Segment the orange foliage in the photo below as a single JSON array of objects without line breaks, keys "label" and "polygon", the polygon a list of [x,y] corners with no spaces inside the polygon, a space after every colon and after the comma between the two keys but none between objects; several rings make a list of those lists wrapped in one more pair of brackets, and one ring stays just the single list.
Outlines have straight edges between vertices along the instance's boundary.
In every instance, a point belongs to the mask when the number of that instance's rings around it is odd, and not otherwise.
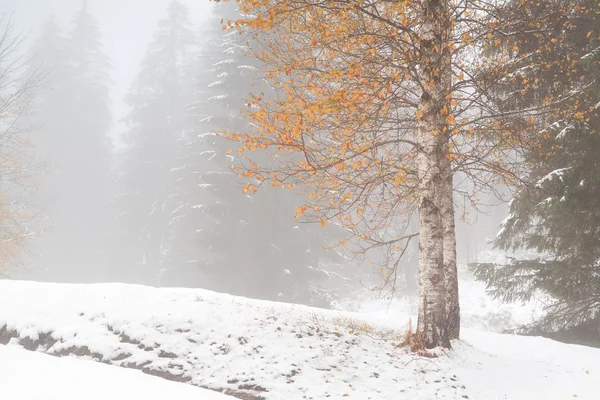
[{"label": "orange foliage", "polygon": [[[256,167],[272,185],[284,187],[292,182],[306,186],[311,201],[310,216],[322,225],[333,219],[367,243],[377,245],[386,242],[380,232],[393,224],[396,216],[413,210],[419,184],[415,164],[419,150],[414,136],[420,120],[429,111],[420,108],[422,94],[435,83],[423,79],[422,68],[430,63],[430,54],[422,54],[421,1],[370,2],[363,0],[335,0],[324,2],[305,0],[241,0],[238,7],[246,17],[226,23],[229,29],[238,29],[248,34],[252,55],[263,61],[267,69],[265,76],[277,90],[276,96],[253,95],[247,100],[247,114],[257,131],[228,133],[229,137],[241,143],[240,153],[262,149],[272,153],[278,167]],[[446,157],[452,164],[454,171],[461,171],[471,178],[474,187],[498,183],[515,183],[522,167],[518,155],[519,148],[535,146],[539,138],[541,109],[519,110],[522,117],[516,125],[513,111],[500,110],[494,101],[492,88],[499,82],[522,79],[524,92],[536,83],[519,74],[514,68],[530,54],[513,55],[520,45],[519,35],[501,31],[512,27],[512,21],[502,20],[489,2],[473,0],[450,6],[451,36],[443,49],[437,48],[435,52],[450,51],[451,57],[452,91],[446,94],[447,104],[440,108],[446,125],[434,134],[447,136],[448,150]],[[297,209],[296,218],[307,217],[307,205]],[[548,109],[560,99],[548,97],[546,104]],[[552,51],[550,45],[534,51]],[[564,7],[565,13],[573,1],[567,0]],[[561,39],[553,37],[547,41],[551,44]],[[544,21],[534,21],[543,30]],[[257,189],[249,184],[244,191]]]}]

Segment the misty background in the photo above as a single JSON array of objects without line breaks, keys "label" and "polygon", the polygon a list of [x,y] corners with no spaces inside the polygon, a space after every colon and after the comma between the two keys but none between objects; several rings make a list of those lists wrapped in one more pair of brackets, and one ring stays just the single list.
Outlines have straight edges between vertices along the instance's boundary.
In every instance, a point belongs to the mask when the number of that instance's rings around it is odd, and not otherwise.
[{"label": "misty background", "polygon": [[[29,231],[35,234],[19,267],[10,271],[11,278],[76,283],[120,282],[162,286],[196,287],[252,297],[331,307],[339,296],[351,297],[354,290],[382,288],[381,266],[393,263],[384,249],[343,251],[338,245],[346,235],[340,227],[298,223],[294,210],[306,202],[305,194],[296,189],[267,188],[256,193],[246,191],[231,166],[241,163],[235,145],[213,133],[217,131],[241,131],[252,128],[241,112],[248,94],[270,91],[261,81],[261,64],[245,56],[244,37],[221,29],[221,19],[237,19],[235,5],[196,1],[146,0],[0,0],[0,13],[11,13],[16,31],[27,33],[23,48],[31,68],[38,69],[45,78],[36,95],[35,111],[24,120],[36,129],[31,133],[32,155],[40,165],[30,179],[39,191]],[[486,250],[507,210],[492,195],[482,201],[481,211],[457,212],[458,251],[462,269]],[[392,291],[413,294],[417,292],[418,246],[414,241],[400,262]],[[414,215],[398,225],[405,230],[416,229]]]},{"label": "misty background", "polygon": [[[116,150],[123,146],[118,137],[123,133],[124,127],[119,121],[126,115],[128,107],[124,102],[124,97],[130,84],[134,78],[148,46],[156,29],[157,22],[164,16],[170,0],[153,0],[149,1],[135,0],[88,0],[89,11],[98,21],[103,37],[102,43],[104,51],[111,60],[111,82],[111,94],[114,110],[114,124],[110,134]],[[82,5],[82,0],[0,0],[0,13],[12,13],[18,31],[27,33],[29,43],[39,36],[41,28],[48,18],[53,15],[61,26],[66,28],[71,22],[74,14]],[[190,10],[190,18],[198,26],[210,16],[212,5],[209,1],[182,1]]]}]

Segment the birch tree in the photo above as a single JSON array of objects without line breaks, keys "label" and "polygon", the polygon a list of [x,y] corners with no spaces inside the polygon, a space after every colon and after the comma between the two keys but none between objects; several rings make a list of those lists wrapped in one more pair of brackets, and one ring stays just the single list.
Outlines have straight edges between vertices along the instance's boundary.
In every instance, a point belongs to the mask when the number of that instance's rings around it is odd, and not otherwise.
[{"label": "birch tree", "polygon": [[[345,226],[352,236],[339,245],[354,241],[370,247],[392,246],[399,256],[416,233],[389,236],[397,217],[417,209],[419,215],[420,289],[418,332],[427,347],[446,346],[460,335],[460,324],[454,217],[454,176],[458,171],[471,182],[465,198],[477,208],[477,194],[494,183],[513,184],[519,180],[521,148],[536,145],[536,118],[562,99],[530,109],[507,109],[499,106],[497,85],[509,77],[525,54],[515,55],[523,25],[496,12],[497,4],[476,0],[409,0],[390,2],[359,0],[312,1],[244,0],[239,3],[247,17],[226,24],[249,36],[256,43],[251,52],[268,66],[266,77],[278,89],[277,97],[255,94],[248,98],[248,114],[258,127],[258,134],[243,132],[224,133],[241,144],[239,151],[246,155],[247,190],[257,190],[266,183],[281,187],[307,186],[310,202],[297,208],[297,217],[310,219],[324,225],[333,220]],[[253,162],[251,152],[260,148],[271,152],[275,165]],[[501,38],[508,39],[498,52],[489,51]],[[280,156],[286,152],[298,155],[294,159]],[[382,272],[394,275],[393,264]],[[541,20],[536,30],[545,30]]]}]

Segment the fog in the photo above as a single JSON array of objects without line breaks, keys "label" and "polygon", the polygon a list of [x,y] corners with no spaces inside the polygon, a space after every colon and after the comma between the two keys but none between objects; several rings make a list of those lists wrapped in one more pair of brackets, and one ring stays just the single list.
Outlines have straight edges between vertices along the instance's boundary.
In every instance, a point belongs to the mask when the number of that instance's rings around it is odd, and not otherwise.
[{"label": "fog", "polygon": [[[212,132],[246,130],[250,123],[239,113],[249,92],[269,91],[260,78],[260,64],[244,55],[245,43],[239,36],[221,30],[220,18],[237,18],[232,5],[216,6],[208,1],[132,0],[13,0],[1,0],[0,13],[11,14],[15,30],[27,34],[20,50],[27,55],[27,63],[44,78],[36,91],[33,109],[26,122],[32,126],[30,154],[39,164],[29,180],[37,202],[26,225],[30,239],[18,266],[9,273],[13,278],[73,283],[120,282],[162,286],[199,287],[254,297],[327,306],[338,296],[366,285],[379,286],[381,266],[396,262],[398,287],[413,294],[417,289],[418,247],[414,241],[400,264],[391,259],[395,254],[379,247],[368,252],[346,251],[336,246],[348,233],[333,223],[325,228],[295,220],[295,209],[308,201],[302,191],[270,188],[249,194],[230,166],[240,162],[231,152],[236,146]],[[479,257],[506,212],[494,196],[483,197],[494,205],[468,215],[465,222],[458,221],[459,257],[463,266]],[[414,216],[408,214],[394,232],[416,230]]]},{"label": "fog", "polygon": [[[599,0],[422,0],[418,1],[188,0],[0,0],[0,398],[64,400],[80,398],[83,386],[73,386],[74,378],[99,377],[116,400],[156,384],[142,399],[150,400],[178,387],[202,389],[189,395],[202,399],[398,398],[398,389],[408,398],[598,398],[600,352],[583,346],[600,347],[600,5]],[[93,361],[101,362],[105,372],[92,370]]]},{"label": "fog", "polygon": [[[110,133],[117,150],[123,146],[118,137],[124,128],[119,122],[128,110],[123,100],[129,85],[133,80],[148,45],[156,28],[157,21],[164,16],[170,0],[154,0],[150,1],[134,0],[90,0],[88,4],[90,12],[98,20],[103,36],[102,46],[112,63],[111,78],[112,82],[111,91],[114,110],[114,125]],[[50,15],[55,15],[57,20],[63,27],[67,27],[76,11],[81,7],[82,0],[3,0],[0,3],[0,13],[12,13],[17,25],[15,29],[26,33],[30,41],[38,36],[42,25]],[[211,5],[209,1],[183,1],[190,7],[191,17],[197,26],[207,19],[210,13]]]}]

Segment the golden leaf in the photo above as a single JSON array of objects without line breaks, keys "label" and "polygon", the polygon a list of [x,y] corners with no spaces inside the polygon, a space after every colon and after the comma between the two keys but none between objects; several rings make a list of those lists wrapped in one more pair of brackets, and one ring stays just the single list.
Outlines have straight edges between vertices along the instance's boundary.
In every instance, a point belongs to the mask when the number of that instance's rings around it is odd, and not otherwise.
[{"label": "golden leaf", "polygon": [[404,175],[399,174],[395,177],[394,182],[396,185],[400,185],[405,182],[406,178]]}]

